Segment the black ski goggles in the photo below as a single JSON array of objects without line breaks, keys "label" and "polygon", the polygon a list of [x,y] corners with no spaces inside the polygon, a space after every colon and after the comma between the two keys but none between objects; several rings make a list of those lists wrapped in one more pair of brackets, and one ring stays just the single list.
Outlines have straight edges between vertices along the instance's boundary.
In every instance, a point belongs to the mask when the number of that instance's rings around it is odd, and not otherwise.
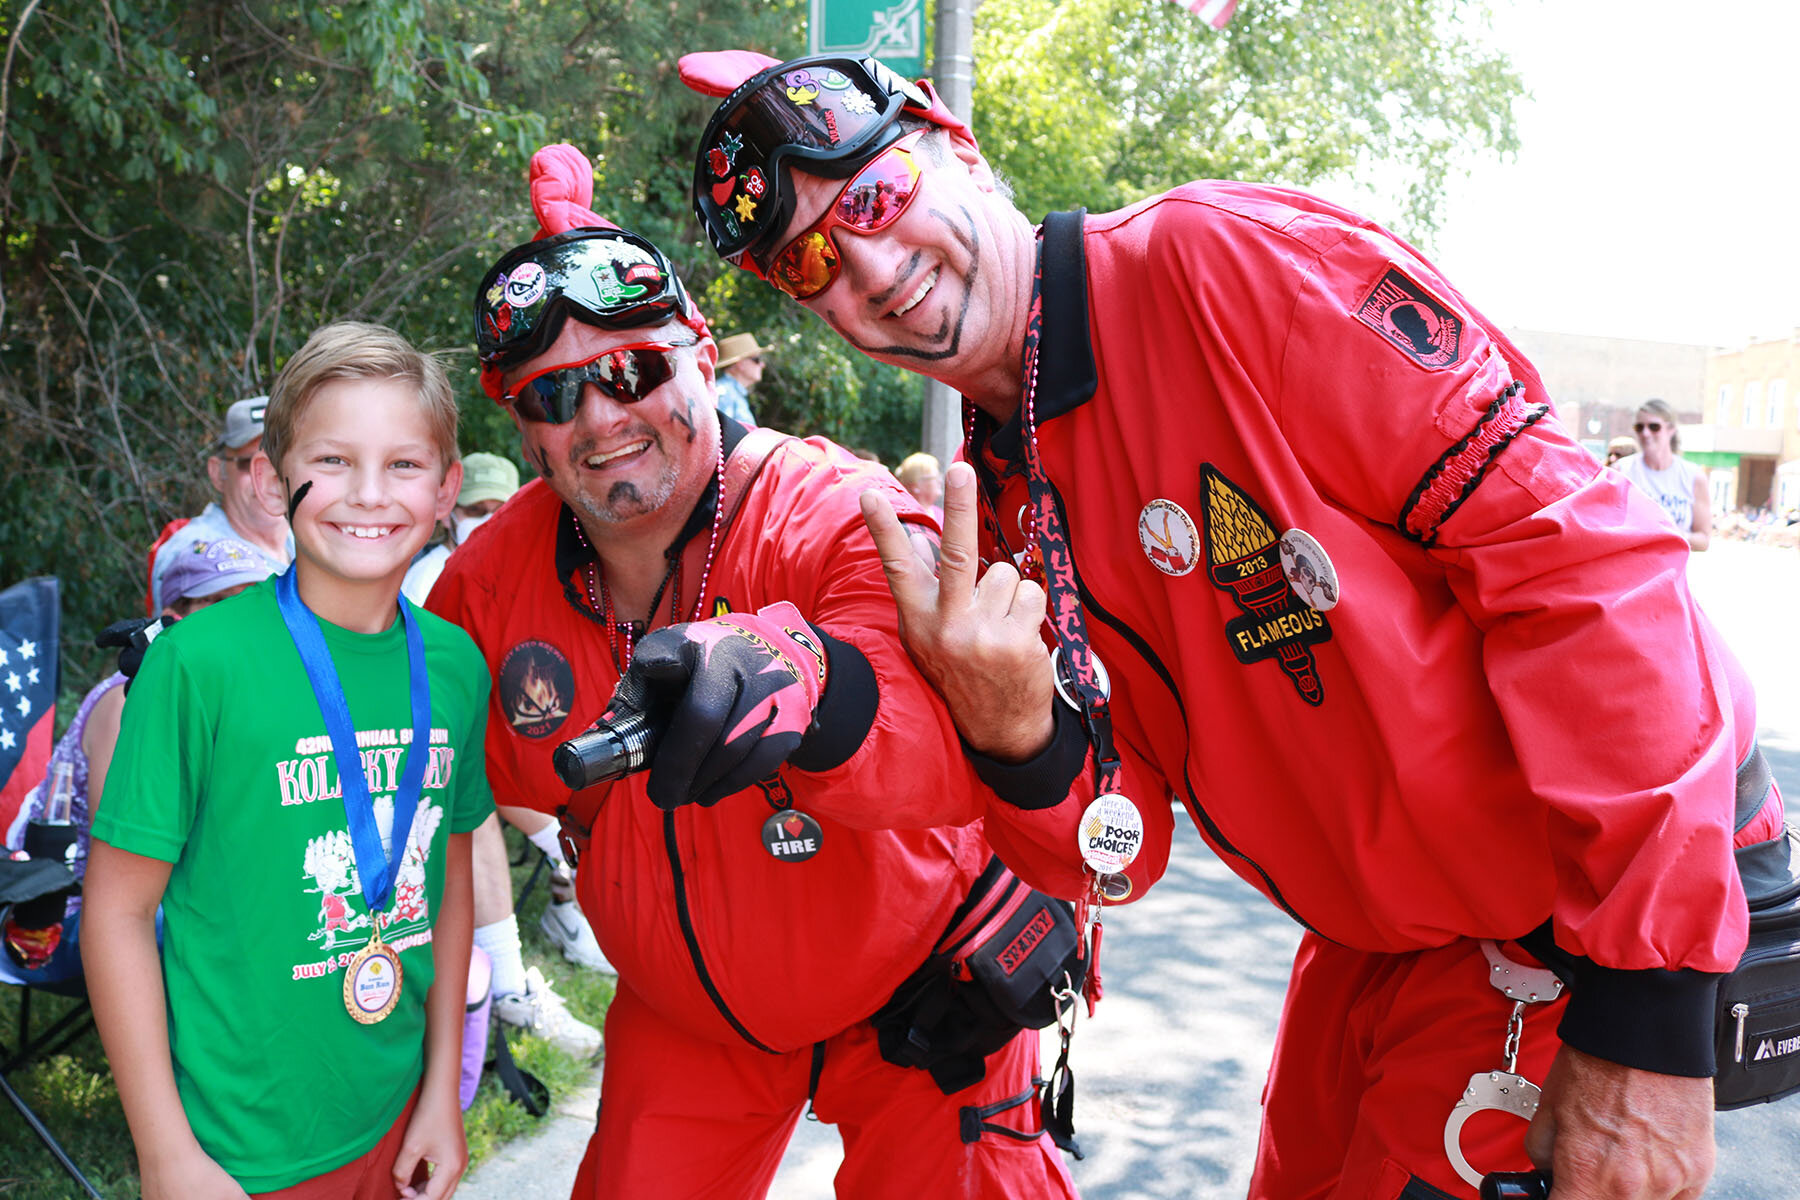
[{"label": "black ski goggles", "polygon": [[568,315],[603,329],[631,329],[685,318],[689,306],[687,294],[666,258],[649,241],[627,230],[595,227],[579,229],[519,245],[501,257],[484,275],[473,299],[477,350],[485,375],[539,355],[555,341]]},{"label": "black ski goggles", "polygon": [[780,234],[793,213],[792,166],[829,179],[849,176],[903,135],[898,119],[909,104],[923,114],[931,102],[920,89],[874,59],[819,55],[792,60],[758,72],[723,100],[702,135],[694,177],[694,208],[713,246],[721,256],[763,277],[766,271],[745,252]]},{"label": "black ski goggles", "polygon": [[541,423],[564,424],[573,420],[581,408],[583,390],[589,383],[620,404],[635,404],[671,379],[675,373],[674,352],[697,343],[648,342],[612,348],[584,362],[544,368],[507,388],[502,399],[525,420]]}]

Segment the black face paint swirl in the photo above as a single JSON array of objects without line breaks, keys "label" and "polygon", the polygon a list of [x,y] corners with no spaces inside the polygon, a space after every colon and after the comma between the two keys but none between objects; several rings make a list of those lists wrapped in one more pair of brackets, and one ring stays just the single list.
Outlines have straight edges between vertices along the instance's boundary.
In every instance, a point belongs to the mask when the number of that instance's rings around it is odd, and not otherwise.
[{"label": "black face paint swirl", "polygon": [[553,478],[555,473],[552,467],[546,450],[541,446],[536,449],[535,461],[542,476],[547,480]]},{"label": "black face paint swirl", "polygon": [[311,480],[304,482],[291,494],[287,510],[287,518],[291,525],[299,506],[307,493],[313,485]]},{"label": "black face paint swirl", "polygon": [[697,427],[697,419],[694,412],[695,402],[691,397],[687,402],[686,412],[672,412],[672,419],[686,430],[686,440],[689,445],[693,444],[698,436]]}]

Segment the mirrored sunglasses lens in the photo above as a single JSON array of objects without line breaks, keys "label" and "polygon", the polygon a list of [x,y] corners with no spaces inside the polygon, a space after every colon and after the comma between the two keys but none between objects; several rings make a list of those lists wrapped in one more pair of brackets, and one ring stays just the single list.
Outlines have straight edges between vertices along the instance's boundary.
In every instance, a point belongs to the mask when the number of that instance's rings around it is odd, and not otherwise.
[{"label": "mirrored sunglasses lens", "polygon": [[769,277],[776,287],[797,299],[807,299],[819,293],[835,279],[839,269],[839,257],[835,246],[824,232],[815,230],[802,235],[783,250],[772,265]]},{"label": "mirrored sunglasses lens", "polygon": [[840,222],[865,232],[873,232],[886,226],[902,213],[916,191],[919,171],[910,154],[904,151],[890,150],[879,157],[854,178],[841,194],[834,211]]},{"label": "mirrored sunglasses lens", "polygon": [[515,401],[516,410],[527,420],[559,424],[571,421],[579,410],[583,371],[579,367],[548,372],[533,379],[521,389]]}]

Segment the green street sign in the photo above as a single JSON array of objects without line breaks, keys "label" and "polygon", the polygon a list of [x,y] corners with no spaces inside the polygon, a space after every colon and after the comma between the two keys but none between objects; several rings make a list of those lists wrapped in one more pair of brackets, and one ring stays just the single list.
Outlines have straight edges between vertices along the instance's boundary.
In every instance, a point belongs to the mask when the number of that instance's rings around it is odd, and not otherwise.
[{"label": "green street sign", "polygon": [[811,53],[834,53],[857,57],[872,54],[908,80],[924,75],[924,0],[810,0],[809,49]]}]

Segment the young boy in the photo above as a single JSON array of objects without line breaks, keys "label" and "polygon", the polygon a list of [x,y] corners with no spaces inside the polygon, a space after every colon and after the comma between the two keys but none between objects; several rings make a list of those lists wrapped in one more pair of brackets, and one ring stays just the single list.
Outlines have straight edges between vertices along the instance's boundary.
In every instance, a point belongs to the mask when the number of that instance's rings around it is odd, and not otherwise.
[{"label": "young boy", "polygon": [[[454,398],[442,367],[384,327],[345,322],[319,329],[286,366],[272,391],[256,485],[263,505],[291,520],[297,553],[289,572],[184,620],[153,642],[132,687],[89,861],[83,954],[93,1007],[135,1142],[145,1199],[266,1195],[323,1200],[450,1195],[467,1161],[457,1093],[470,932],[469,834],[492,810],[482,759],[488,680],[481,656],[463,631],[397,600],[407,565],[454,503],[460,483]],[[165,918],[159,955],[153,921],[159,902]]]}]

